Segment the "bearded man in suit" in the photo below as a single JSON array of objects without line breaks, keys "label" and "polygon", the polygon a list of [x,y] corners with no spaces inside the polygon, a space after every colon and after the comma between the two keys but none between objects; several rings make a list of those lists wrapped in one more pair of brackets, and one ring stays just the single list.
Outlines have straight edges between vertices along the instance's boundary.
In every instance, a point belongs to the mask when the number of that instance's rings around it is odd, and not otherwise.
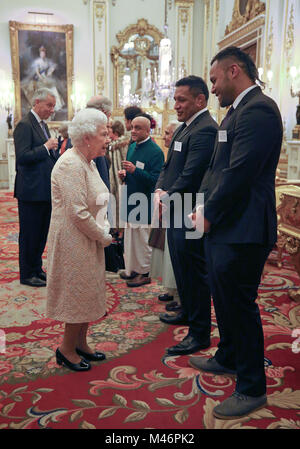
[{"label": "bearded man in suit", "polygon": [[42,268],[42,256],[46,244],[51,214],[51,172],[57,159],[55,154],[58,144],[57,139],[51,137],[48,127],[44,120],[48,119],[54,112],[56,101],[52,91],[45,87],[36,91],[32,98],[33,106],[31,110],[17,125],[13,133],[16,158],[16,172],[14,196],[18,199],[19,225],[19,258],[20,280],[21,284],[37,287],[46,286],[46,275]]},{"label": "bearded man in suit", "polygon": [[[180,355],[193,353],[210,346],[211,316],[211,300],[204,254],[203,240],[200,235],[188,236],[190,229],[187,222],[187,216],[192,210],[195,204],[195,198],[208,165],[213,151],[218,125],[211,116],[207,108],[209,94],[207,86],[204,80],[197,76],[189,76],[177,81],[174,97],[178,121],[183,122],[182,126],[175,131],[169,149],[167,159],[160,174],[155,191],[155,204],[162,202],[168,209],[170,219],[167,231],[168,244],[178,292],[181,304],[181,311],[175,315],[165,313],[160,315],[160,320],[168,324],[187,324],[189,328],[188,335],[178,344],[167,349],[168,355]],[[180,204],[172,204],[170,200],[173,194],[178,196]]]},{"label": "bearded man in suit", "polygon": [[275,198],[275,174],[280,155],[283,131],[281,116],[276,103],[262,92],[261,88],[257,85],[258,71],[250,56],[236,47],[228,47],[216,55],[211,62],[210,78],[213,86],[212,91],[218,98],[221,107],[231,106],[225,118],[221,124],[212,159],[200,189],[204,194],[204,207],[196,208],[199,213],[192,216],[196,223],[200,215],[204,216],[205,248],[207,259],[210,283],[220,336],[218,349],[213,358],[194,357],[190,359],[190,365],[203,371],[236,376],[237,380],[235,392],[215,408],[213,413],[217,418],[226,419],[239,418],[267,405],[266,380],[264,365],[264,341],[262,325],[258,306],[255,302],[262,272],[266,260],[277,239],[277,222]]}]

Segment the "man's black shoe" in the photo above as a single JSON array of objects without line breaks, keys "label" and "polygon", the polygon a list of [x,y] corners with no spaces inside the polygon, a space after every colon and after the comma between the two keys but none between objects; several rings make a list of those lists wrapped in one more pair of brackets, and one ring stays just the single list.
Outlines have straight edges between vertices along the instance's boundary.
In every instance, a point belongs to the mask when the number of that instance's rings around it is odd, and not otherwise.
[{"label": "man's black shoe", "polygon": [[158,300],[165,302],[170,301],[174,300],[173,299],[173,296],[168,294],[169,293],[164,293],[166,294],[162,294],[158,296]]},{"label": "man's black shoe", "polygon": [[46,281],[46,273],[42,270],[36,274],[36,278],[37,277],[42,280],[45,281]]},{"label": "man's black shoe", "polygon": [[43,280],[35,276],[33,276],[30,278],[20,280],[20,283],[24,285],[28,285],[34,287],[44,287],[46,286],[46,282]]},{"label": "man's black shoe", "polygon": [[191,354],[196,352],[202,349],[207,349],[210,345],[210,340],[208,340],[204,342],[200,342],[194,339],[194,337],[188,335],[178,344],[172,347],[168,348],[167,349],[167,354],[172,356],[175,355],[182,355]]},{"label": "man's black shoe", "polygon": [[159,319],[163,322],[167,324],[178,325],[188,325],[188,321],[186,317],[181,313],[176,315],[172,315],[168,314],[164,313],[166,314],[160,314]]},{"label": "man's black shoe", "polygon": [[172,301],[171,303],[167,304],[165,308],[167,310],[165,311],[180,312],[182,310],[181,305],[176,302],[177,301]]}]

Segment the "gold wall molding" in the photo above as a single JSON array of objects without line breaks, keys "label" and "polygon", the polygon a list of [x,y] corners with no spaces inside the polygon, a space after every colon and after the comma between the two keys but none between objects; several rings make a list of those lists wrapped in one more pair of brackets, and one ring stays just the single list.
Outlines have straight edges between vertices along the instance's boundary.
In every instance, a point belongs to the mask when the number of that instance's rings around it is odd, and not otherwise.
[{"label": "gold wall molding", "polygon": [[164,37],[163,33],[158,30],[155,26],[149,24],[146,19],[143,18],[138,20],[137,24],[132,24],[128,26],[121,32],[117,33],[116,37],[120,45],[119,48],[122,48],[128,40],[131,35],[136,34],[143,36],[148,34],[154,38],[155,43],[159,44],[160,40]]},{"label": "gold wall molding", "polygon": [[97,3],[95,6],[95,14],[98,24],[98,28],[100,33],[102,30],[102,23],[103,19],[105,16],[105,4],[101,3]]},{"label": "gold wall molding", "polygon": [[222,48],[226,47],[233,44],[234,43],[236,43],[242,39],[247,35],[254,31],[257,31],[257,29],[264,26],[265,22],[265,16],[263,13],[262,15],[255,17],[252,21],[241,26],[241,28],[234,31],[229,35],[222,39],[219,43],[219,47]]},{"label": "gold wall molding", "polygon": [[289,23],[287,33],[286,45],[286,49],[288,52],[292,50],[294,46],[294,5],[292,4],[290,12]]},{"label": "gold wall molding", "polygon": [[273,50],[273,43],[274,39],[273,26],[273,18],[272,16],[270,24],[270,28],[269,33],[267,37],[266,50],[266,69],[267,71],[271,70],[272,64],[271,62]]},{"label": "gold wall molding", "polygon": [[294,23],[294,4],[292,4],[291,7],[289,17],[289,21],[286,33],[285,40],[285,49],[287,64],[287,75],[289,78],[289,75],[291,64],[293,53],[295,41],[294,34],[295,30]]},{"label": "gold wall molding", "polygon": [[186,32],[186,28],[189,20],[189,9],[185,8],[180,8],[179,11],[179,16],[182,29],[183,36]]},{"label": "gold wall molding", "polygon": [[92,0],[90,12],[93,25],[92,35],[93,37],[93,52],[94,94],[99,94],[108,95],[110,90],[109,67],[109,49],[108,45],[109,37],[109,29],[108,31],[109,23],[108,17],[109,5],[109,0]]},{"label": "gold wall molding", "polygon": [[242,15],[241,8],[241,3],[239,0],[235,0],[233,11],[232,19],[230,23],[226,26],[225,35],[227,35],[231,33],[256,17],[261,14],[265,12],[265,4],[258,0],[248,0],[244,13]]},{"label": "gold wall molding", "polygon": [[98,63],[96,73],[96,90],[98,95],[103,94],[105,86],[105,71],[102,59],[102,55],[100,54],[99,53]]},{"label": "gold wall molding", "polygon": [[185,62],[186,69],[186,73],[191,73],[192,69],[192,58],[193,36],[193,22],[192,17],[193,15],[194,1],[175,0],[175,13],[176,33],[175,46],[176,50],[175,65],[177,69],[176,77],[180,77],[180,69],[182,58],[184,58]]},{"label": "gold wall molding", "polygon": [[220,4],[220,0],[216,0],[216,24],[218,24],[219,20]]},{"label": "gold wall molding", "polygon": [[184,5],[182,6],[189,4],[187,5],[192,5],[190,4],[194,5],[195,0],[175,0],[175,4],[178,5],[176,4]]}]

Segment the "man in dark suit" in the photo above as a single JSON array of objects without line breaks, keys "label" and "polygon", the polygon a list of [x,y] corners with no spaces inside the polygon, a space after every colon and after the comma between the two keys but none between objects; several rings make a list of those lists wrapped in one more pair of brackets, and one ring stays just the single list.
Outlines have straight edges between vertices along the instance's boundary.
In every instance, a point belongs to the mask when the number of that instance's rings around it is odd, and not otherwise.
[{"label": "man in dark suit", "polygon": [[174,98],[178,121],[183,122],[182,126],[175,131],[169,149],[167,158],[156,185],[155,198],[155,205],[160,201],[164,204],[175,194],[180,198],[180,205],[174,205],[170,202],[169,212],[170,216],[167,232],[169,250],[181,305],[181,310],[177,315],[165,314],[160,314],[160,320],[168,324],[186,324],[190,327],[188,334],[183,341],[167,350],[169,355],[179,355],[188,354],[209,347],[210,343],[211,319],[211,299],[204,256],[203,240],[200,235],[194,235],[192,239],[187,234],[190,230],[187,221],[187,216],[192,210],[195,203],[195,198],[208,165],[213,151],[218,126],[206,108],[209,95],[207,85],[202,78],[195,76],[189,76],[177,81]]},{"label": "man in dark suit", "polygon": [[[112,106],[112,101],[107,97],[101,95],[98,95],[91,97],[86,106],[88,108],[94,108],[99,110],[105,114],[108,120],[109,120],[111,116]],[[109,162],[106,156],[100,156],[96,158],[95,157],[94,161],[98,170],[99,174],[103,181],[106,185],[110,192]]]},{"label": "man in dark suit", "polygon": [[68,122],[63,122],[59,128],[58,131],[59,135],[58,140],[58,147],[56,151],[56,157],[59,158],[67,149],[72,148],[72,143],[70,137],[69,139],[68,130]]},{"label": "man in dark suit", "polygon": [[214,57],[211,64],[210,78],[213,85],[212,91],[218,98],[221,107],[232,106],[221,125],[210,165],[200,189],[205,195],[204,208],[200,208],[196,221],[202,211],[204,217],[205,245],[210,283],[219,330],[220,338],[218,349],[213,358],[194,357],[190,359],[190,364],[198,369],[219,374],[233,374],[238,377],[234,394],[214,408],[214,416],[223,419],[239,418],[266,405],[266,381],[264,367],[264,342],[262,325],[258,306],[255,302],[262,272],[265,262],[277,239],[277,227],[275,201],[275,174],[280,154],[282,139],[282,123],[280,113],[276,104],[272,99],[263,94],[256,82],[258,78],[257,68],[249,56],[236,47],[230,47],[223,50]]},{"label": "man in dark suit", "polygon": [[46,243],[51,213],[51,172],[56,160],[55,152],[58,144],[57,139],[51,138],[49,130],[44,120],[48,119],[53,114],[56,101],[51,90],[45,88],[36,91],[33,97],[33,108],[17,125],[14,131],[14,139],[16,159],[16,174],[14,195],[18,200],[19,222],[19,258],[20,280],[21,284],[29,285],[35,287],[41,287],[46,285],[46,275],[42,268],[42,256]]}]

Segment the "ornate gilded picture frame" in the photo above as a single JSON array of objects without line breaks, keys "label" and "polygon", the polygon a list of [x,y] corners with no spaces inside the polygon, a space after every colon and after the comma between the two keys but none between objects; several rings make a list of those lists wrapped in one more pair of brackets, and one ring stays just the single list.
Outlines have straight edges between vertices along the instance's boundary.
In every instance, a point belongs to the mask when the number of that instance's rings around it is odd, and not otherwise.
[{"label": "ornate gilded picture frame", "polygon": [[33,94],[38,88],[47,87],[52,91],[56,98],[56,105],[54,113],[50,118],[51,124],[55,127],[58,122],[72,119],[73,113],[71,97],[73,74],[73,25],[59,25],[27,24],[14,21],[10,21],[9,24],[11,48],[11,54],[13,78],[15,87],[15,104],[14,123],[16,124],[32,107],[31,101]]}]

